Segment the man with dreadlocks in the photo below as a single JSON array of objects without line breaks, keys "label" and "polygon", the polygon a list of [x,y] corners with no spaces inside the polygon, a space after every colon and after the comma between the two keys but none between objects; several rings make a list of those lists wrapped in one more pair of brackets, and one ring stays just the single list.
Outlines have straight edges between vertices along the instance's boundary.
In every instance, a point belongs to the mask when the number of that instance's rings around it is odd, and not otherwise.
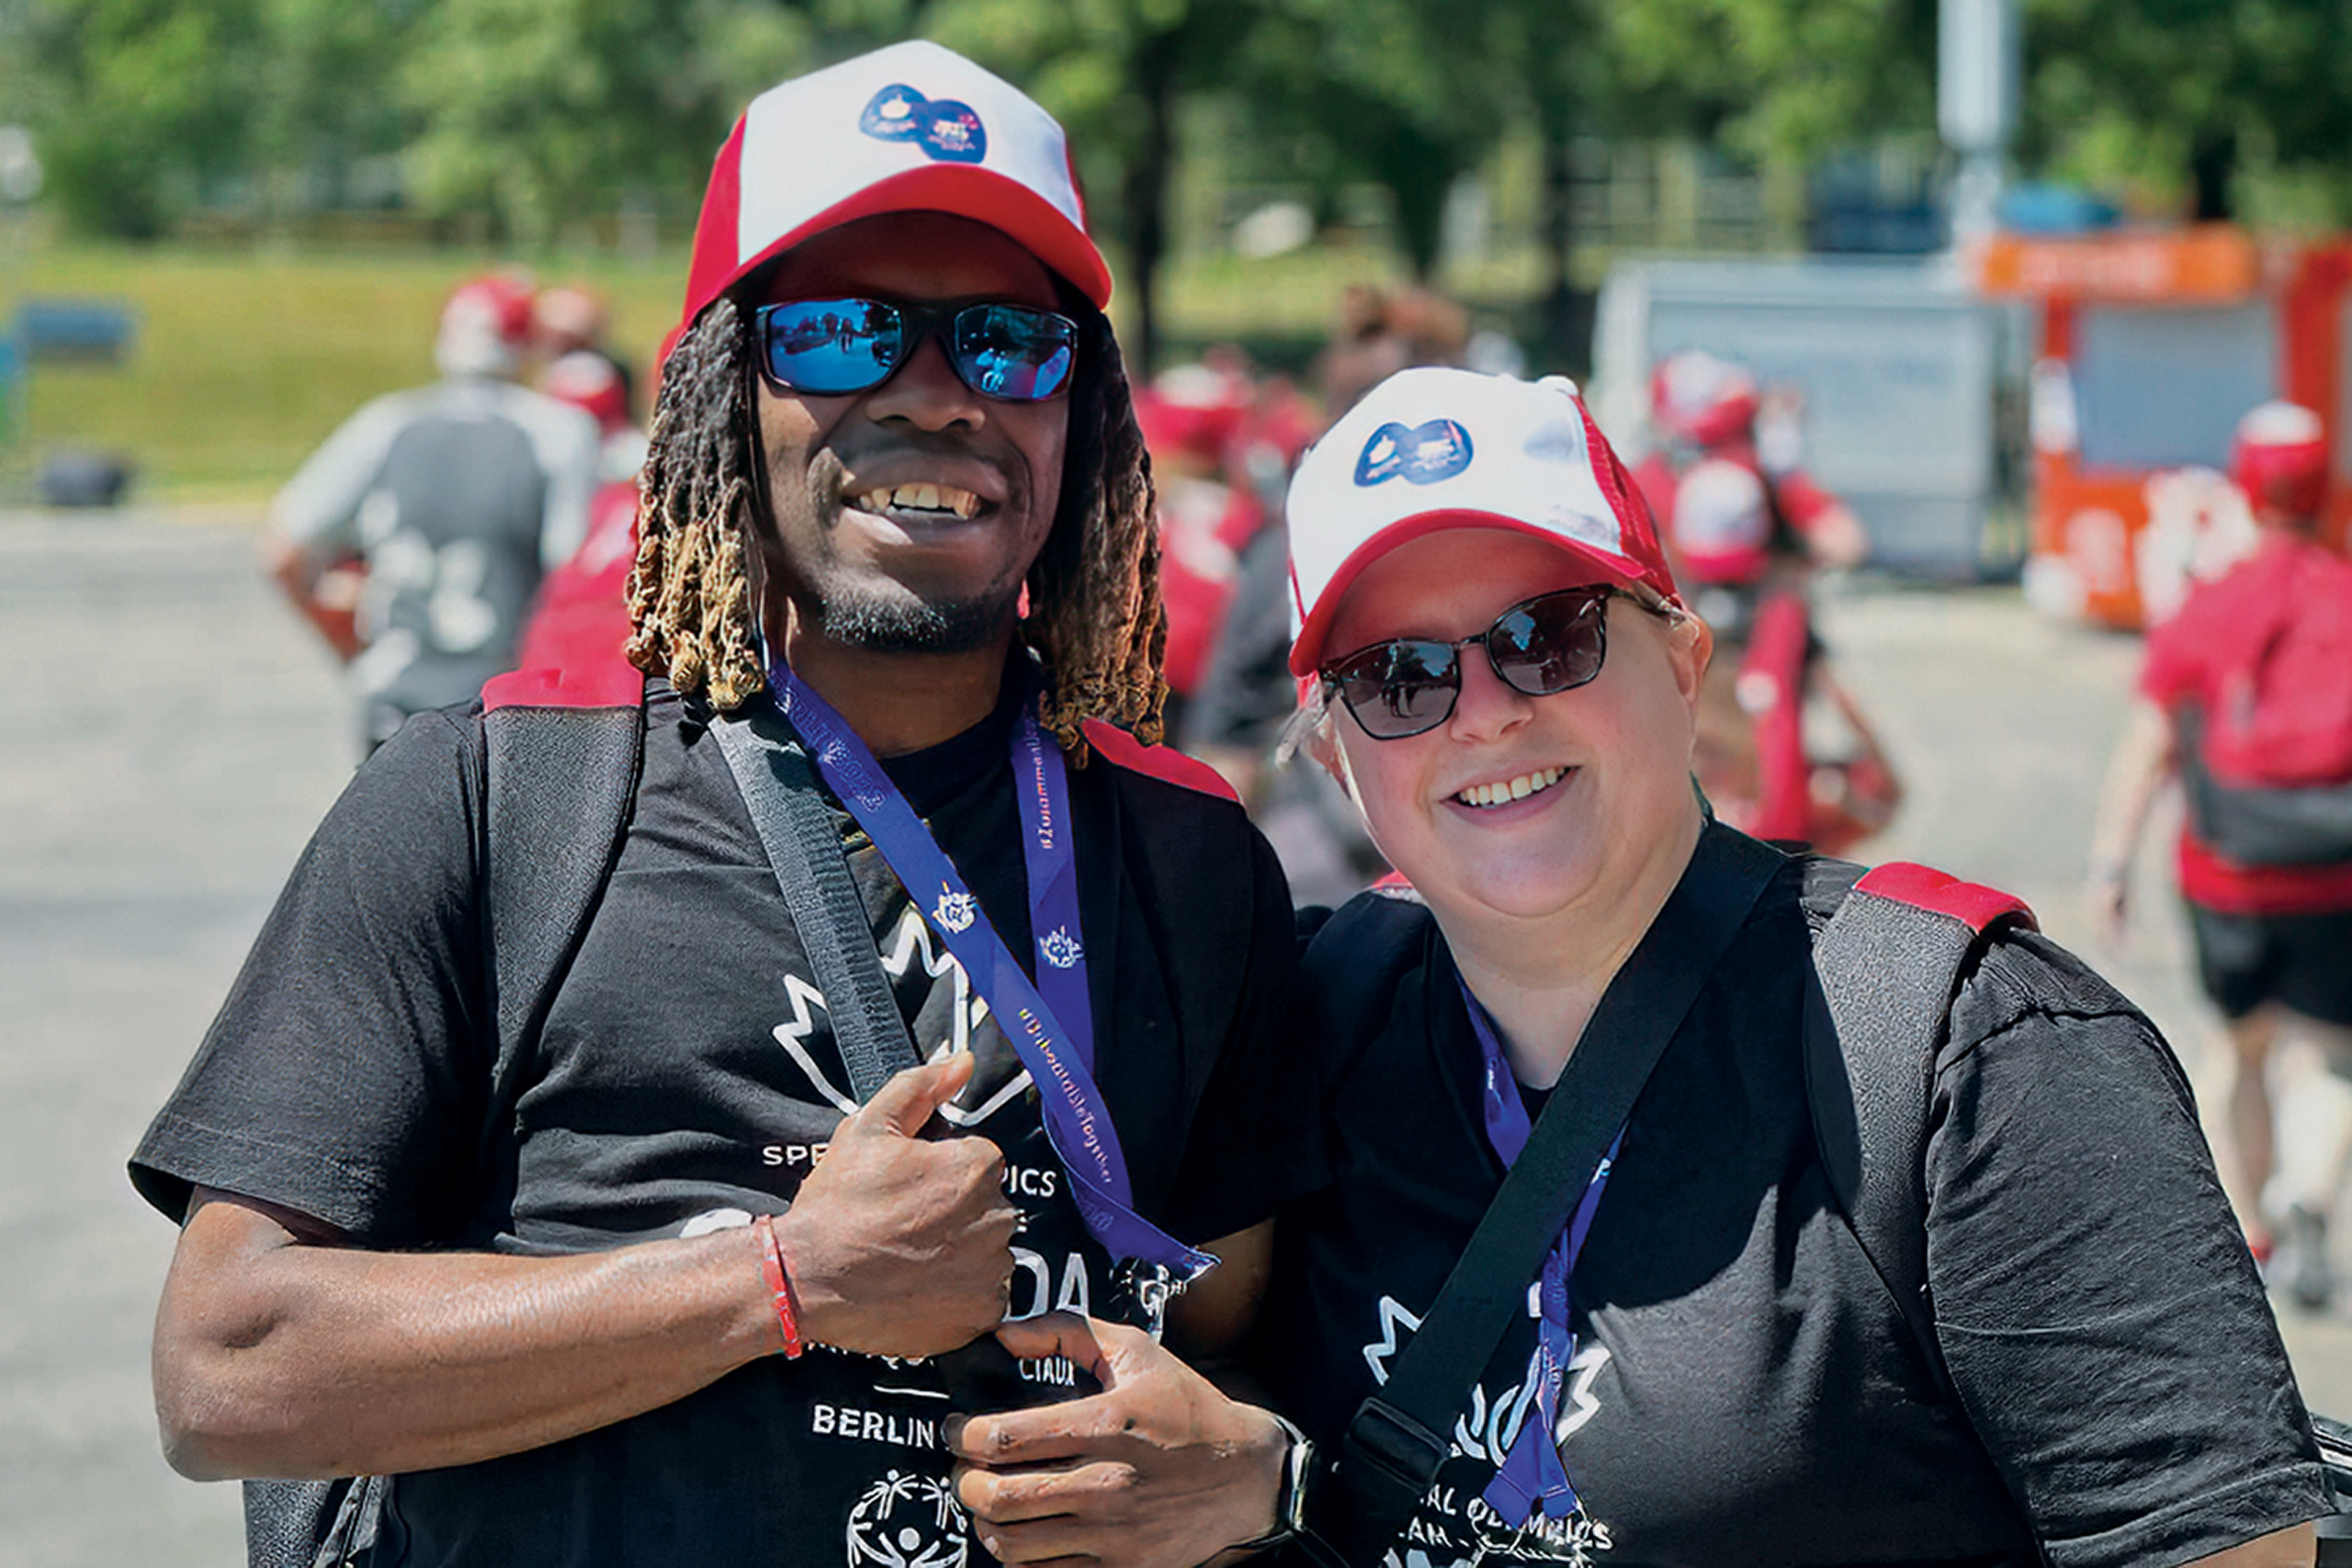
[{"label": "man with dreadlocks", "polygon": [[[1290,905],[1277,865],[1236,805],[1174,781],[1156,748],[1160,631],[1148,471],[1059,126],[1010,85],[935,45],[904,44],[784,84],[753,102],[718,158],[653,424],[630,606],[626,732],[641,739],[615,856],[545,1005],[510,1039],[500,868],[503,702],[421,716],[373,759],[321,828],[193,1066],[133,1158],[133,1181],[184,1227],[155,1331],[156,1399],[172,1462],[195,1477],[389,1477],[355,1495],[383,1555],[412,1563],[843,1562],[867,1568],[948,1568],[983,1556],[951,1484],[944,1428],[956,1410],[1080,1385],[1069,1362],[975,1364],[999,1322],[1060,1309],[1156,1329],[1175,1283],[1170,1339],[1213,1349],[1247,1314],[1267,1258],[1267,1216],[1305,1180],[1309,1130],[1292,1119]],[[1264,1506],[1191,1512],[1196,1562],[1266,1529],[1287,1445],[1263,1426],[1196,1431],[1218,1463],[1257,1467]]]}]

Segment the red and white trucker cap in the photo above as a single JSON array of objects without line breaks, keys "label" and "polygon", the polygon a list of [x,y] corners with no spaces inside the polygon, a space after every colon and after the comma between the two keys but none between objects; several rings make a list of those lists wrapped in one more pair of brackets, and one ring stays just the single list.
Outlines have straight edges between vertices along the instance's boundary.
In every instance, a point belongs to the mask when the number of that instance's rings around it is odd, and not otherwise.
[{"label": "red and white trucker cap", "polygon": [[985,222],[1013,238],[1101,308],[1112,294],[1109,269],[1086,231],[1085,216],[1063,130],[1046,111],[1010,84],[937,43],[916,40],[899,43],[783,83],[755,98],[738,121],[717,159],[698,221],[681,327],[689,326],[706,307],[750,272],[806,239],[861,218],[909,210],[943,211]]},{"label": "red and white trucker cap", "polygon": [[1559,544],[1590,569],[1595,581],[1645,585],[1672,604],[1680,602],[1647,507],[1569,380],[1555,376],[1533,382],[1447,367],[1418,367],[1401,371],[1379,384],[1308,449],[1294,476],[1287,501],[1295,636],[1289,666],[1295,676],[1310,675],[1321,662],[1329,623],[1349,586],[1371,562],[1408,539],[1449,527],[1500,527]]},{"label": "red and white trucker cap", "polygon": [[2318,513],[2324,500],[2329,463],[2323,423],[2312,410],[2279,400],[2259,405],[2242,418],[2235,431],[2231,476],[2252,504],[2268,506],[2304,517]]}]

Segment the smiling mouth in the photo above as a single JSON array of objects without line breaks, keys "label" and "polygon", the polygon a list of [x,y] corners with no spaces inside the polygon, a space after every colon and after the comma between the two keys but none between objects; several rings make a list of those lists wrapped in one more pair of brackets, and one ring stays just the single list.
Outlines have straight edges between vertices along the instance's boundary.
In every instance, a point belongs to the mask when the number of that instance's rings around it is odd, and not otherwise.
[{"label": "smiling mouth", "polygon": [[894,515],[916,519],[968,521],[978,513],[984,504],[975,493],[947,485],[926,483],[911,483],[871,490],[848,498],[856,509],[878,515]]},{"label": "smiling mouth", "polygon": [[1484,809],[1507,805],[1552,787],[1571,771],[1564,767],[1553,767],[1517,776],[1503,782],[1471,785],[1452,797],[1469,807]]}]

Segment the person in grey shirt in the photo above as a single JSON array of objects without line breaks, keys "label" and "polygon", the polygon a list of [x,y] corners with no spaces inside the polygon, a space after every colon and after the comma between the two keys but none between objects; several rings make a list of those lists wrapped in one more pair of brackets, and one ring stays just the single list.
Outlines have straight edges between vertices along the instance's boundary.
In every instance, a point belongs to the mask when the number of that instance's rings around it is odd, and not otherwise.
[{"label": "person in grey shirt", "polygon": [[445,306],[435,349],[442,380],[369,401],[315,451],[276,499],[266,555],[272,576],[345,660],[357,701],[363,750],[372,752],[413,713],[470,699],[486,679],[513,667],[519,634],[543,572],[563,562],[583,539],[599,471],[600,439],[594,421],[579,410],[514,383],[531,320],[529,290],[508,277],[488,276],[460,286]]}]

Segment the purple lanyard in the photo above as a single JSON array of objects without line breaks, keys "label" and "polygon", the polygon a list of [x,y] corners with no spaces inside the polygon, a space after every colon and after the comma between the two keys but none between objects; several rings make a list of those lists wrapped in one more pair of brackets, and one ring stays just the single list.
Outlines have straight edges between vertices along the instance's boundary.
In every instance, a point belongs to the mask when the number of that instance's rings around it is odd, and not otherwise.
[{"label": "purple lanyard", "polygon": [[1040,957],[1035,984],[1005,946],[953,863],[858,737],[830,705],[777,660],[769,671],[779,707],[808,743],[820,775],[867,833],[920,908],[936,887],[925,913],[990,1010],[1039,1091],[1041,1113],[1049,1141],[1072,1178],[1071,1195],[1088,1229],[1112,1256],[1165,1269],[1185,1282],[1214,1266],[1216,1258],[1176,1241],[1134,1212],[1128,1171],[1114,1127],[1091,1077],[1092,1040],[1066,780],[1059,750],[1044,738],[1034,696],[1024,703],[1012,741],[1032,919]]},{"label": "purple lanyard", "polygon": [[[1523,1526],[1539,1506],[1549,1519],[1564,1519],[1577,1511],[1579,1502],[1561,1460],[1555,1433],[1566,1371],[1575,1354],[1576,1339],[1570,1329],[1570,1279],[1625,1134],[1622,1126],[1596,1168],[1565,1230],[1547,1256],[1541,1275],[1539,1338],[1533,1372],[1538,1385],[1519,1430],[1482,1498],[1513,1528]],[[1532,1134],[1532,1122],[1489,1016],[1457,975],[1457,981],[1483,1055],[1483,1119],[1491,1145],[1507,1168],[1513,1165]]]}]

